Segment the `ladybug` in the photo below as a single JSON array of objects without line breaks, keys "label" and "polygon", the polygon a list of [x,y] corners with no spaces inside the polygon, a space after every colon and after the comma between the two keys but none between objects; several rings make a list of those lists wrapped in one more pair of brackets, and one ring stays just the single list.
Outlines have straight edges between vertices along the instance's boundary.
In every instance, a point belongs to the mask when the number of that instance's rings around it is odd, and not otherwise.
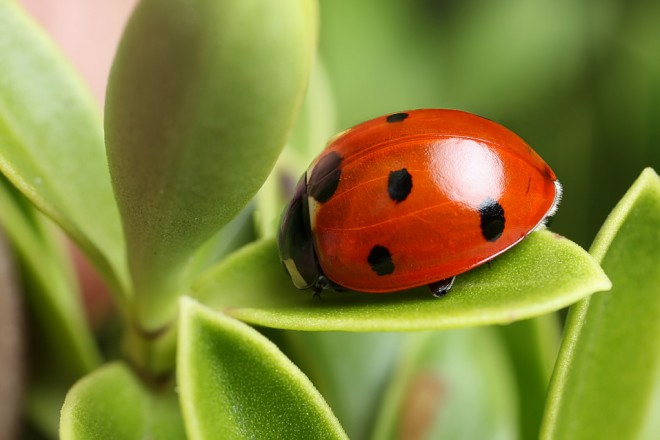
[{"label": "ladybug", "polygon": [[362,123],[335,136],[299,180],[293,197],[283,213],[278,234],[278,245],[282,264],[297,288],[314,290],[315,294],[326,288],[378,293],[396,291],[427,285],[436,297],[448,293],[456,276],[491,260],[519,242],[534,230],[544,226],[546,219],[555,213],[561,197],[562,187],[550,167],[517,135],[493,121],[462,111],[442,109],[424,109],[391,114]]}]

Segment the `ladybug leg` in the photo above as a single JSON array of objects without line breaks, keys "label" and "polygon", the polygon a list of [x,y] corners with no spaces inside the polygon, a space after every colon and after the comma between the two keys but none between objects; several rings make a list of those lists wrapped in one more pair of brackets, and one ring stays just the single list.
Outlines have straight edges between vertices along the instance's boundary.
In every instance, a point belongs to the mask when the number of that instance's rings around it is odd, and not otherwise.
[{"label": "ladybug leg", "polygon": [[323,281],[326,280],[324,276],[322,281],[321,279],[321,283],[317,282],[316,284],[311,287],[311,289],[313,292],[313,298],[319,300],[319,301],[322,299],[321,294],[322,291],[326,289],[325,284]]},{"label": "ladybug leg", "polygon": [[344,287],[334,283],[333,284],[332,282],[331,287],[335,292],[344,292],[348,290],[348,289]]},{"label": "ladybug leg", "polygon": [[313,297],[320,300],[321,298],[321,292],[325,290],[331,289],[337,292],[343,292],[347,290],[346,288],[329,280],[325,275],[320,275],[313,286],[310,287],[313,292]]},{"label": "ladybug leg", "polygon": [[493,259],[487,261],[487,265],[489,270],[491,269],[491,263],[494,263],[496,259],[497,258],[493,258]]},{"label": "ladybug leg", "polygon": [[434,297],[439,298],[447,294],[453,285],[455,277],[445,279],[429,284],[429,288],[431,292]]},{"label": "ladybug leg", "polygon": [[331,288],[335,288],[335,284],[331,282],[328,278],[323,275],[319,275],[315,283],[311,288],[313,291],[313,297],[321,301],[321,291]]}]

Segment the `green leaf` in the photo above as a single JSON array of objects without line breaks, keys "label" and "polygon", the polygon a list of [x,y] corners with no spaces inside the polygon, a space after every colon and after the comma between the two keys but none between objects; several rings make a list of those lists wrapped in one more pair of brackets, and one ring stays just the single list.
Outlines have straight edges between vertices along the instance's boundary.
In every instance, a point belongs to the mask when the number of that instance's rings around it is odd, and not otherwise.
[{"label": "green leaf", "polygon": [[272,327],[305,330],[399,331],[406,330],[441,329],[511,322],[547,313],[564,307],[595,292],[610,289],[609,281],[598,265],[586,252],[570,241],[548,231],[540,231],[532,234],[512,250],[497,258],[490,269],[485,265],[458,277],[453,289],[448,295],[440,299],[433,298],[426,288],[390,294],[368,294],[352,292],[325,292],[320,301],[313,298],[310,292],[296,291],[279,264],[276,246],[272,240],[266,240],[247,246],[226,259],[193,286],[192,294],[206,304],[236,318],[256,324]]},{"label": "green leaf", "polygon": [[315,332],[283,331],[271,329],[266,335],[277,343],[283,351],[310,379],[325,399],[351,440],[369,439],[373,422],[382,402],[382,396],[391,374],[393,366],[401,350],[404,333],[375,333]]},{"label": "green leaf", "polygon": [[[308,89],[295,125],[292,130],[289,142],[290,147],[305,163],[305,168],[313,158],[320,153],[332,136],[337,133],[336,120],[336,111],[332,86],[322,59],[317,56],[311,75]],[[300,174],[305,170],[301,168]]]},{"label": "green leaf", "polygon": [[264,182],[279,154],[303,97],[312,61],[316,38],[316,4],[314,0],[225,0],[178,0],[174,1],[144,0],[138,4],[126,28],[114,62],[108,86],[105,117],[106,139],[110,169],[126,235],[130,268],[138,299],[138,311],[141,323],[146,330],[158,329],[172,320],[176,309],[176,296],[187,287],[186,263],[193,252],[241,210]]},{"label": "green leaf", "polygon": [[508,440],[517,438],[518,418],[515,384],[505,350],[493,328],[474,328],[441,332],[414,333],[408,336],[400,364],[394,374],[384,398],[382,410],[376,423],[374,438],[381,439],[494,439]]},{"label": "green leaf", "polygon": [[266,439],[317,439],[346,438],[338,422],[321,396],[300,370],[285,357],[273,343],[245,324],[212,311],[187,298],[181,299],[177,378],[187,434],[192,439],[235,439],[251,438]]},{"label": "green leaf", "polygon": [[660,220],[660,180],[653,170],[646,169],[610,214],[594,241],[591,251],[613,282],[612,291],[581,301],[570,309],[563,342],[549,391],[542,433],[543,439],[588,438],[636,439],[648,417],[658,417],[648,414],[647,410],[657,384],[657,374],[660,369],[660,346],[657,341],[660,330]]},{"label": "green leaf", "polygon": [[39,343],[41,347],[36,356],[43,355],[50,371],[57,370],[63,375],[59,379],[72,381],[89,372],[100,363],[100,357],[80,303],[80,296],[70,263],[51,225],[0,175],[0,224],[10,239],[16,251],[25,275],[25,298],[33,321],[31,333],[33,339]]},{"label": "green leaf", "polygon": [[275,236],[283,208],[293,195],[296,183],[306,168],[316,155],[320,153],[330,138],[336,132],[335,125],[334,104],[327,76],[321,63],[318,58],[311,75],[309,86],[295,125],[292,130],[289,142],[280,156],[272,172],[256,196],[255,225],[259,237],[264,238]]},{"label": "green leaf", "polygon": [[653,386],[650,401],[648,405],[644,424],[640,431],[640,433],[637,438],[641,440],[656,440],[660,435],[660,418],[656,415],[660,414],[660,380],[656,380]]},{"label": "green leaf", "polygon": [[524,439],[537,438],[543,414],[548,385],[556,359],[560,341],[560,326],[558,321],[557,314],[548,314],[528,320],[519,321],[507,326],[499,326],[498,329],[508,350],[508,355],[512,362],[517,389],[519,407],[520,437]]},{"label": "green leaf", "polygon": [[69,392],[61,412],[60,437],[65,440],[75,439],[180,439],[185,437],[177,400],[173,390],[157,390],[146,388],[125,364],[117,362],[105,366],[79,381]]},{"label": "green leaf", "polygon": [[61,226],[80,246],[97,266],[116,292],[124,292],[126,269],[124,245],[119,218],[110,182],[98,109],[74,72],[43,33],[19,8],[15,2],[0,2],[0,52],[3,61],[0,70],[0,170],[29,200]]},{"label": "green leaf", "polygon": [[25,396],[24,409],[26,421],[30,423],[30,427],[42,435],[36,438],[48,438],[55,439],[59,438],[60,418],[60,412],[65,401],[66,396],[73,384],[60,381],[57,377],[47,377],[40,374],[29,378],[29,387]]},{"label": "green leaf", "polygon": [[205,243],[196,251],[190,264],[190,272],[193,277],[197,276],[212,267],[225,257],[229,255],[243,246],[255,240],[254,222],[253,221],[254,207],[252,203],[245,208],[210,239]]},{"label": "green leaf", "polygon": [[27,417],[40,431],[56,437],[58,426],[58,414],[70,385],[100,364],[101,358],[80,303],[80,296],[69,260],[59,236],[52,226],[4,177],[0,175],[0,225],[11,241],[24,275],[23,286],[24,302],[30,329],[29,360],[29,380],[25,402]]},{"label": "green leaf", "polygon": [[17,438],[20,431],[21,407],[24,399],[27,357],[26,348],[26,332],[24,306],[21,300],[21,294],[15,262],[10,247],[4,234],[0,232],[0,396],[0,438]]}]

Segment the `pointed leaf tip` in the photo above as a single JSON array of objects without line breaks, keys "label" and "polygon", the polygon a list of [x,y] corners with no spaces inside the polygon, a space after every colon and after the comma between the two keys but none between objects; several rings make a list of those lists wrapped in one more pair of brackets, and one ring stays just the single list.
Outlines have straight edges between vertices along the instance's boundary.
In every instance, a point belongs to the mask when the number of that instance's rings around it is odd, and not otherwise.
[{"label": "pointed leaf tip", "polygon": [[660,346],[657,342],[657,336],[660,332],[660,216],[660,178],[652,169],[646,169],[623,197],[606,220],[594,241],[591,251],[613,282],[612,292],[586,299],[570,308],[563,342],[549,389],[541,435],[542,439],[589,438],[636,438],[655,415],[647,411],[658,386],[657,373],[660,366]]},{"label": "pointed leaf tip", "polygon": [[186,264],[195,251],[244,207],[266,179],[285,141],[303,96],[313,59],[316,37],[316,0],[280,0],[174,1],[144,0],[139,3],[128,23],[114,61],[108,85],[105,116],[106,142],[111,175],[126,235],[130,267],[136,291],[141,324],[150,331],[169,323],[175,314],[177,293],[186,288]]},{"label": "pointed leaf tip", "polygon": [[219,264],[193,287],[193,295],[205,303],[239,319],[259,325],[299,330],[398,331],[440,329],[506,323],[548,313],[567,306],[595,292],[607,290],[611,287],[609,280],[595,260],[573,242],[546,230],[533,233],[512,250],[497,258],[490,268],[486,265],[459,276],[451,292],[441,299],[433,298],[425,288],[386,294],[371,294],[351,292],[325,292],[321,301],[315,300],[310,293],[296,290],[279,264],[276,246],[273,240],[265,240],[245,247]]},{"label": "pointed leaf tip", "polygon": [[55,46],[15,2],[0,1],[0,53],[3,57],[0,78],[0,171],[35,205],[64,229],[77,243],[102,273],[115,292],[123,294],[127,276],[124,245],[119,215],[112,191],[103,141],[102,127],[98,109],[72,67],[68,65]]},{"label": "pointed leaf tip", "polygon": [[303,373],[284,356],[275,345],[255,330],[240,322],[211,310],[188,298],[180,300],[180,324],[177,377],[182,408],[189,438],[202,439],[216,438],[220,432],[224,438],[241,438],[280,439],[284,438],[307,439],[346,439],[342,428],[321,396]]}]

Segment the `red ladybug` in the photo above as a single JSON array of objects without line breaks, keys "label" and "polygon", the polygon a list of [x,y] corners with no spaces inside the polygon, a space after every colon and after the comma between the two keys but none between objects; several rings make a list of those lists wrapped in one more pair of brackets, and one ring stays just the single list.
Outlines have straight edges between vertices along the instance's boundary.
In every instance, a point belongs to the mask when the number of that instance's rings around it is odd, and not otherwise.
[{"label": "red ladybug", "polygon": [[388,292],[428,285],[436,296],[444,295],[451,287],[455,276],[491,260],[514,245],[543,224],[556,210],[561,197],[561,186],[552,170],[522,139],[497,123],[469,113],[453,110],[427,109],[391,114],[365,122],[337,135],[303,175],[281,221],[278,240],[281,260],[296,287],[320,292],[324,288],[347,289],[366,292]]}]

